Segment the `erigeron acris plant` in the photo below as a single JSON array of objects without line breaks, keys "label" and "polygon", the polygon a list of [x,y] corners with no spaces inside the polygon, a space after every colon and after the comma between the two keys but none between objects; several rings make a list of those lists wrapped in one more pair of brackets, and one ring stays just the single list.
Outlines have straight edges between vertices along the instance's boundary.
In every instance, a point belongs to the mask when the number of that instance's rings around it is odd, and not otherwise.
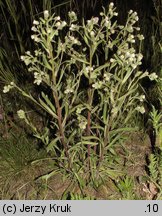
[{"label": "erigeron acris plant", "polygon": [[[137,70],[142,63],[142,54],[133,46],[136,41],[144,39],[138,32],[139,28],[135,26],[138,19],[137,12],[129,11],[127,21],[124,26],[119,25],[115,19],[118,14],[113,3],[110,3],[109,8],[102,11],[99,17],[93,17],[89,20],[83,20],[82,24],[78,24],[77,17],[74,11],[68,13],[69,17],[68,22],[62,21],[60,17],[55,15],[50,16],[47,10],[44,13],[44,17],[33,21],[33,25],[32,29],[33,33],[31,37],[37,46],[37,48],[33,54],[29,50],[21,58],[28,67],[29,72],[34,74],[34,85],[43,85],[47,87],[50,92],[48,96],[42,91],[39,98],[35,98],[30,94],[21,89],[14,83],[4,87],[4,93],[15,88],[26,97],[31,100],[46,111],[49,115],[51,120],[51,127],[46,129],[44,134],[39,133],[32,122],[31,127],[35,136],[43,141],[48,151],[54,152],[58,166],[73,174],[82,186],[85,179],[89,181],[89,176],[93,179],[109,175],[109,161],[108,154],[115,143],[119,142],[122,136],[123,132],[130,130],[128,124],[134,113],[139,112],[144,113],[143,101],[146,99],[141,93],[139,83],[141,79],[145,77],[156,78],[153,74],[149,75],[149,73]],[[21,109],[18,113],[20,118],[24,118],[28,125],[31,121]]]}]

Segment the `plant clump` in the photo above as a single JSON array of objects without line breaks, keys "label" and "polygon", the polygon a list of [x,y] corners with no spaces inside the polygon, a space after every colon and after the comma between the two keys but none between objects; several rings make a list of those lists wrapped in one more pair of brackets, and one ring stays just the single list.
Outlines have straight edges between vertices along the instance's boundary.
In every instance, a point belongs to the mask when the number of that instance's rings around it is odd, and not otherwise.
[{"label": "plant clump", "polygon": [[[69,18],[68,22],[61,20],[60,16],[50,15],[48,11],[44,11],[44,17],[33,21],[32,29],[33,33],[31,37],[34,41],[36,45],[36,50],[32,54],[29,50],[21,58],[27,67],[29,72],[33,74],[33,84],[40,86],[40,96],[36,98],[22,89],[15,83],[4,87],[4,93],[14,88],[48,113],[50,119],[44,130],[39,132],[31,119],[28,118],[23,110],[19,110],[18,114],[20,118],[25,119],[26,123],[30,126],[35,136],[43,142],[48,152],[52,152],[55,157],[56,163],[59,169],[65,171],[79,182],[81,188],[90,181],[94,182],[99,179],[102,180],[107,176],[114,178],[122,172],[113,169],[114,162],[111,158],[114,145],[121,142],[125,133],[135,129],[131,127],[131,122],[133,117],[137,112],[144,113],[145,111],[143,104],[145,97],[140,86],[140,82],[144,77],[148,77],[152,80],[158,78],[155,73],[150,74],[139,69],[143,57],[139,49],[135,48],[134,44],[139,41],[140,44],[144,37],[139,32],[140,28],[136,27],[136,23],[139,19],[136,12],[129,11],[125,25],[119,25],[116,19],[118,14],[113,3],[110,3],[108,9],[104,8],[99,17],[93,17],[89,20],[83,20],[82,24],[79,24],[76,13],[73,10],[68,13]],[[49,90],[44,92],[42,89]]]}]

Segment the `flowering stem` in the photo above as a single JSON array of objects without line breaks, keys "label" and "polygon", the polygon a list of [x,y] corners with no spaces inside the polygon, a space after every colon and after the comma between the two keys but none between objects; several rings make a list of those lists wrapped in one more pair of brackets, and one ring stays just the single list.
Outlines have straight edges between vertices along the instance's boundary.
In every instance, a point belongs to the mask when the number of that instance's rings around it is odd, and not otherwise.
[{"label": "flowering stem", "polygon": [[59,131],[61,137],[61,141],[64,147],[66,156],[68,158],[69,162],[70,165],[70,160],[68,152],[68,147],[66,141],[65,143],[66,137],[65,139],[64,131],[62,125],[62,114],[60,105],[58,97],[57,92],[53,91],[53,96],[55,101],[57,112],[58,119]]},{"label": "flowering stem", "polygon": [[[88,104],[90,108],[91,108],[93,100],[94,91],[95,90],[91,87],[92,83],[90,76],[91,78],[91,74],[89,77],[89,82],[88,97]],[[92,111],[88,110],[87,121],[87,136],[90,136],[91,132],[90,129],[91,131],[91,112]],[[93,45],[90,49],[90,67],[92,67],[93,51]],[[91,149],[90,145],[87,146],[88,150],[88,157],[89,167],[90,165],[90,159]]]},{"label": "flowering stem", "polygon": [[50,50],[49,55],[52,60],[52,79],[54,86],[54,88],[52,88],[53,97],[55,102],[57,115],[58,119],[57,118],[59,128],[59,132],[61,137],[61,142],[64,148],[66,157],[68,158],[68,167],[70,170],[70,159],[68,151],[68,147],[67,145],[65,136],[64,131],[62,124],[62,113],[60,104],[58,94],[57,89],[55,88],[57,83],[56,78],[56,71],[54,63],[53,48],[51,43],[50,45]]},{"label": "flowering stem", "polygon": [[[88,110],[87,119],[87,136],[90,136],[91,133],[90,129],[91,131],[91,112],[92,111]],[[92,106],[94,91],[94,89],[89,89],[88,92],[88,103],[90,107]],[[89,144],[88,147],[88,157],[90,161],[90,158],[91,148]]]},{"label": "flowering stem", "polygon": [[101,150],[98,166],[98,173],[100,168],[102,162],[104,158],[104,151],[106,146],[108,145],[109,141],[109,132],[111,128],[112,118],[111,116],[110,119],[111,120],[108,120],[105,126],[104,141],[103,146],[101,146]]}]

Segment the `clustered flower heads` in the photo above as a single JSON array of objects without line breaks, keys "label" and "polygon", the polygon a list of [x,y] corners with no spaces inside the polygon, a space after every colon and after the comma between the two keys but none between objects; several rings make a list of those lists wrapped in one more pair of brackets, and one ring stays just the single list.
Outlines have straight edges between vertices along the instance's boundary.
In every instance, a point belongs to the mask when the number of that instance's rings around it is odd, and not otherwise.
[{"label": "clustered flower heads", "polygon": [[14,82],[11,82],[9,85],[5,86],[4,85],[3,93],[7,93],[13,88],[14,88],[15,85]]},{"label": "clustered flower heads", "polygon": [[[128,20],[125,26],[121,26],[114,22],[112,18],[118,15],[114,6],[114,3],[110,3],[107,15],[105,11],[100,13],[101,17],[93,17],[85,23],[84,27],[77,24],[77,16],[74,11],[68,12],[69,20],[69,24],[65,21],[61,20],[60,16],[56,16],[50,17],[49,13],[46,9],[44,12],[44,19],[36,20],[33,21],[33,25],[31,29],[34,34],[30,37],[38,44],[39,42],[39,49],[35,50],[33,56],[29,50],[23,55],[21,56],[21,60],[28,66],[28,70],[34,74],[34,84],[39,85],[49,76],[51,77],[51,66],[55,56],[60,59],[59,53],[62,52],[70,56],[71,63],[74,64],[81,59],[83,64],[80,72],[86,76],[86,78],[91,80],[91,86],[95,92],[104,90],[104,93],[109,99],[111,106],[110,114],[115,118],[119,114],[119,109],[115,100],[116,92],[107,86],[112,87],[111,83],[114,83],[115,87],[116,80],[114,79],[114,75],[111,71],[111,68],[117,67],[118,71],[122,69],[126,71],[130,70],[131,71],[135,70],[138,66],[142,64],[142,54],[137,52],[134,47],[136,39],[143,40],[144,36],[140,34],[136,34],[135,30],[139,31],[139,27],[134,27],[134,25],[138,20],[137,12],[129,11]],[[103,41],[103,49],[107,49],[112,51],[112,56],[107,60],[108,66],[103,69],[100,69],[100,65],[97,66],[88,62],[88,53],[91,45],[94,49],[94,53],[97,52],[97,43],[102,44]],[[86,129],[87,125],[87,120],[82,114],[85,107],[78,107],[76,113],[79,127],[82,131]],[[72,78],[68,80],[67,77],[67,86],[62,88],[66,98],[71,97],[75,91],[75,85]],[[144,106],[140,105],[145,99],[145,95],[141,95],[137,98],[139,103],[135,110],[143,114],[145,110]],[[136,72],[136,77],[148,76],[152,80],[156,80],[158,77],[156,73],[148,74],[148,72],[142,73]],[[10,84],[4,87],[3,92],[6,93],[10,91],[15,85],[13,81]],[[59,34],[66,26],[69,30],[62,40]],[[26,119],[25,111],[19,110],[17,113],[20,119]],[[50,53],[51,50],[56,54],[52,59]],[[78,45],[83,52],[79,53]],[[51,45],[55,45],[55,49],[51,49]],[[79,38],[83,32],[82,39]],[[85,40],[85,44],[81,42]],[[74,58],[76,54],[78,58]],[[122,78],[118,77],[119,81]],[[85,59],[82,59],[84,55]]]},{"label": "clustered flower heads", "polygon": [[80,41],[76,38],[75,37],[70,35],[71,36],[65,36],[65,43],[69,45],[76,45],[74,44],[78,45],[81,45]]},{"label": "clustered flower heads", "polygon": [[145,95],[141,95],[139,98],[140,102],[143,102],[145,99]]},{"label": "clustered flower heads", "polygon": [[151,73],[149,76],[150,80],[152,80],[152,81],[157,79],[158,77],[156,73],[154,72],[155,73]]},{"label": "clustered flower heads", "polygon": [[69,30],[74,31],[75,31],[79,30],[79,26],[72,23],[69,29]]},{"label": "clustered flower heads", "polygon": [[35,78],[34,83],[37,83],[35,84],[40,85],[41,81],[42,83],[43,78],[45,75],[46,74],[42,71],[38,72],[34,72],[34,80]]},{"label": "clustered flower heads", "polygon": [[138,106],[137,105],[136,110],[142,114],[146,113],[145,112],[145,110],[144,106]]},{"label": "clustered flower heads", "polygon": [[82,109],[78,110],[77,108],[77,118],[79,123],[79,127],[82,131],[86,129],[87,123],[87,119],[83,116],[81,114]]},{"label": "clustered flower heads", "polygon": [[44,20],[42,19],[38,20],[40,21],[35,20],[33,21],[33,25],[31,29],[31,30],[35,33],[31,35],[32,40],[33,40],[37,43],[42,42],[43,39],[42,36],[46,37],[47,36],[52,39],[55,35],[58,35],[58,31],[63,29],[67,24],[66,21],[61,21],[60,15],[53,18],[54,23],[52,24],[54,25],[49,25],[50,19],[49,11],[47,10],[45,10],[44,13]]}]

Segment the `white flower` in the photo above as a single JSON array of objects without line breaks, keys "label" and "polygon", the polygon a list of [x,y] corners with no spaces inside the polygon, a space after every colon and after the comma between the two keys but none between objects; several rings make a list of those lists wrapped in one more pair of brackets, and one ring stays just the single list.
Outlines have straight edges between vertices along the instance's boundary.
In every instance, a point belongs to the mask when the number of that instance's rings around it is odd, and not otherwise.
[{"label": "white flower", "polygon": [[91,31],[90,33],[91,37],[94,37],[95,35],[94,31]]},{"label": "white flower", "polygon": [[129,62],[133,62],[134,58],[130,57],[129,60]]},{"label": "white flower", "polygon": [[34,80],[34,84],[40,85],[42,81],[41,77],[40,79],[36,79]]},{"label": "white flower", "polygon": [[42,81],[42,77],[45,75],[44,72],[41,71],[40,73],[36,72],[34,72],[34,79],[35,77],[34,83],[38,85],[40,85],[40,84]]},{"label": "white flower", "polygon": [[101,81],[99,81],[95,83],[91,86],[95,89],[101,89],[103,85],[103,82]]},{"label": "white flower", "polygon": [[110,61],[111,63],[115,62],[115,59],[111,58],[110,57]]},{"label": "white flower", "polygon": [[73,24],[72,23],[69,29],[69,30],[74,31],[78,29],[78,26]]},{"label": "white flower", "polygon": [[48,19],[49,15],[49,11],[47,10],[45,10],[44,13],[44,18],[47,19]]},{"label": "white flower", "polygon": [[85,121],[83,121],[79,123],[79,125],[80,129],[85,130],[86,128],[87,122]]},{"label": "white flower", "polygon": [[87,24],[90,26],[94,24],[93,23],[92,18],[91,20],[87,20]]},{"label": "white flower", "polygon": [[76,113],[79,114],[81,113],[82,109],[81,108],[77,108]]},{"label": "white flower", "polygon": [[[59,26],[57,26],[58,28],[58,30],[62,30],[67,24],[64,20],[62,23],[61,22]],[[58,35],[58,34],[57,33],[57,35]]]},{"label": "white flower", "polygon": [[87,66],[85,69],[86,73],[92,72],[93,71],[93,67]]},{"label": "white flower", "polygon": [[26,51],[27,56],[28,55],[31,55],[30,51]]},{"label": "white flower", "polygon": [[140,61],[142,60],[143,56],[140,52],[137,56],[137,61],[141,62]]},{"label": "white flower", "polygon": [[53,31],[50,29],[51,28],[47,29],[47,33],[49,34]]},{"label": "white flower", "polygon": [[139,31],[140,31],[140,27],[136,27],[136,30]]},{"label": "white flower", "polygon": [[68,13],[70,17],[71,16],[76,16],[76,13],[73,11],[72,11]]},{"label": "white flower", "polygon": [[119,57],[123,60],[124,59],[124,55],[122,55]]},{"label": "white flower", "polygon": [[144,36],[139,34],[137,36],[139,40],[144,40]]},{"label": "white flower", "polygon": [[72,11],[68,13],[69,17],[72,22],[77,20],[77,17],[75,12],[73,11]]},{"label": "white flower", "polygon": [[146,113],[145,112],[145,108],[142,106],[137,106],[136,110],[142,114]]},{"label": "white flower", "polygon": [[10,91],[14,86],[14,82],[11,82],[9,85],[5,86],[4,85],[3,93],[6,93]]},{"label": "white flower", "polygon": [[147,71],[145,71],[144,74],[145,76],[149,76],[149,72]]},{"label": "white flower", "polygon": [[114,12],[114,16],[118,16],[118,13],[116,12]]},{"label": "white flower", "polygon": [[114,3],[112,1],[109,5],[110,8],[113,8],[114,7]]},{"label": "white flower", "polygon": [[3,93],[5,93],[9,92],[10,89],[9,84],[8,86],[4,86]]},{"label": "white flower", "polygon": [[[135,58],[135,54],[133,52],[130,56],[131,58]],[[143,58],[143,56],[140,57]]]},{"label": "white flower", "polygon": [[58,21],[61,19],[60,16],[58,16],[54,18],[57,22]]},{"label": "white flower", "polygon": [[93,19],[93,23],[96,24],[98,24],[99,18],[98,17],[94,17]]},{"label": "white flower", "polygon": [[35,32],[37,31],[37,28],[34,26],[30,29]]},{"label": "white flower", "polygon": [[66,21],[63,21],[61,25],[63,26],[61,27],[65,27],[67,25]]},{"label": "white flower", "polygon": [[137,17],[136,15],[135,20],[138,21],[139,19],[138,15]]},{"label": "white flower", "polygon": [[145,95],[141,95],[139,98],[139,99],[142,103],[145,99]]},{"label": "white flower", "polygon": [[54,25],[57,27],[59,27],[61,24],[61,22],[58,22]]},{"label": "white flower", "polygon": [[133,64],[131,65],[133,69],[136,69],[137,68],[137,64]]},{"label": "white flower", "polygon": [[39,25],[39,21],[34,20],[33,23],[33,25]]},{"label": "white flower", "polygon": [[104,78],[106,81],[110,81],[110,75],[106,73],[104,73]]},{"label": "white flower", "polygon": [[[131,57],[131,54],[128,50],[125,54],[125,57]],[[119,52],[118,54],[120,55]]]},{"label": "white flower", "polygon": [[20,56],[20,58],[23,62],[25,58],[25,56]]},{"label": "white flower", "polygon": [[131,33],[133,32],[133,27],[129,25],[128,24],[127,31]]},{"label": "white flower", "polygon": [[37,35],[31,35],[31,40],[32,38],[35,42],[39,42],[40,40]]},{"label": "white flower", "polygon": [[155,73],[151,73],[149,76],[150,80],[152,80],[152,81],[157,79],[158,77],[156,73],[154,72]]},{"label": "white flower", "polygon": [[111,34],[114,34],[115,32],[115,30],[113,29],[111,29]]},{"label": "white flower", "polygon": [[22,109],[20,110],[19,111],[18,109],[17,114],[20,119],[25,119],[26,118],[25,113]]},{"label": "white flower", "polygon": [[74,92],[74,90],[73,89],[68,87],[64,92],[66,94],[68,94]]}]

